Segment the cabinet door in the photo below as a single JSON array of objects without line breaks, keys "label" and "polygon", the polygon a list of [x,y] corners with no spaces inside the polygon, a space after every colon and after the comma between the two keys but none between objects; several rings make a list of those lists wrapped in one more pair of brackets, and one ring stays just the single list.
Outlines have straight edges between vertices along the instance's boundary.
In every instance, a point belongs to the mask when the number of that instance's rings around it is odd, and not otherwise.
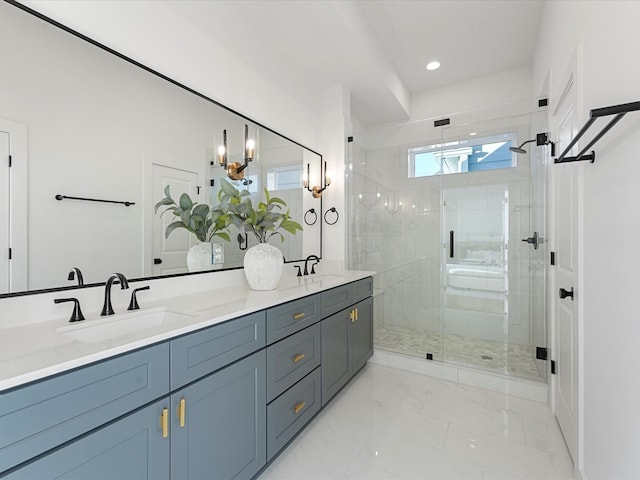
[{"label": "cabinet door", "polygon": [[266,464],[266,354],[262,350],[207,377],[172,395],[171,450],[171,478],[180,480],[221,479],[251,479]]},{"label": "cabinet door", "polygon": [[161,418],[163,410],[169,407],[167,398],[142,409],[88,435],[9,474],[6,478],[13,480],[63,479],[68,480],[110,480],[114,479],[157,480],[169,479],[169,438],[162,437]]},{"label": "cabinet door", "polygon": [[345,309],[327,318],[322,321],[322,404],[323,406],[346,384],[350,377],[349,339],[350,319],[350,315],[351,309]]},{"label": "cabinet door", "polygon": [[373,299],[370,297],[353,306],[355,307],[357,314],[350,325],[351,329],[350,342],[350,357],[352,374],[354,374],[364,366],[373,353]]}]

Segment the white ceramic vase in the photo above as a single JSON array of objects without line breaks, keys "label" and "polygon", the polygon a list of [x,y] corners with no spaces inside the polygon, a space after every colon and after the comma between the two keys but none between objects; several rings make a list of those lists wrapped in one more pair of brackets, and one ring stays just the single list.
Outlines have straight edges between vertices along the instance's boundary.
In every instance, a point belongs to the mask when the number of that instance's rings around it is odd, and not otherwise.
[{"label": "white ceramic vase", "polygon": [[207,242],[203,242],[195,245],[190,248],[187,253],[187,267],[189,272],[194,272],[208,270],[212,269],[212,256],[211,243]]},{"label": "white ceramic vase", "polygon": [[244,272],[249,285],[252,290],[272,290],[276,288],[282,273],[284,261],[282,252],[276,247],[266,243],[261,243],[246,250],[244,257]]}]

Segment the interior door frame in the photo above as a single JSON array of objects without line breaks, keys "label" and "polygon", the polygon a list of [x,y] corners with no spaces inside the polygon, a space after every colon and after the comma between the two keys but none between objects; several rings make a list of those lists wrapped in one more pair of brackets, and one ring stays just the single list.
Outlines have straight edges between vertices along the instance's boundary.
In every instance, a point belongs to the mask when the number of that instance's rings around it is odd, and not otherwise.
[{"label": "interior door frame", "polygon": [[9,212],[9,242],[13,257],[10,261],[10,292],[24,291],[28,289],[28,165],[28,130],[27,125],[0,117],[0,130],[9,133],[9,150],[12,160],[12,164],[9,174],[9,201],[10,205]]}]

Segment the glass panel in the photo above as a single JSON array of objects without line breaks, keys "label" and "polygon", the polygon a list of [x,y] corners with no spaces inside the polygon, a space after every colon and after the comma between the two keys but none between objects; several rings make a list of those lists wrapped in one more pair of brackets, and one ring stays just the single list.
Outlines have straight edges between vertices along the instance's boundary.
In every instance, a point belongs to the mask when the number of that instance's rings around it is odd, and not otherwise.
[{"label": "glass panel", "polygon": [[[544,369],[535,363],[535,346],[544,346],[544,317],[537,314],[539,308],[531,300],[533,289],[531,262],[533,246],[521,240],[532,236],[531,154],[527,153],[510,153],[514,168],[470,172],[464,176],[443,176],[443,240],[445,259],[442,266],[443,298],[443,360],[530,378],[544,378]],[[475,132],[493,135],[511,131],[511,143],[516,146],[534,137],[541,125],[532,123],[532,115],[527,113],[482,121],[474,119],[452,118],[451,125],[468,125],[464,127],[446,127],[444,143],[449,143]],[[539,161],[545,148],[529,144],[528,151],[533,153]],[[542,294],[537,301],[544,306],[544,283],[535,289]],[[453,232],[454,249],[451,253],[451,232]],[[544,271],[544,262],[539,267]]]},{"label": "glass panel", "polygon": [[433,123],[425,121],[356,134],[349,146],[347,176],[349,206],[348,257],[349,268],[375,270],[374,317],[375,346],[379,349],[425,358],[429,352],[435,359],[441,359],[440,274],[440,176],[411,178],[407,173],[406,163],[409,149],[426,142],[441,143],[441,130],[433,128]]},{"label": "glass panel", "polygon": [[[544,293],[545,263],[544,243],[536,250],[523,240],[536,231],[544,237],[545,161],[547,148],[528,144],[528,153],[513,154],[508,147],[517,146],[544,130],[544,112],[531,113],[527,104],[459,114],[451,117],[450,126],[434,128],[432,119],[355,134],[348,150],[347,193],[350,223],[348,229],[348,267],[375,270],[375,293],[374,344],[379,349],[424,358],[430,353],[431,358],[529,378],[544,378],[545,364],[535,360],[535,347],[546,345]],[[497,163],[510,168],[478,168],[497,151],[502,158]],[[460,149],[463,144],[470,149],[463,156]],[[455,244],[451,253],[450,231]]]}]

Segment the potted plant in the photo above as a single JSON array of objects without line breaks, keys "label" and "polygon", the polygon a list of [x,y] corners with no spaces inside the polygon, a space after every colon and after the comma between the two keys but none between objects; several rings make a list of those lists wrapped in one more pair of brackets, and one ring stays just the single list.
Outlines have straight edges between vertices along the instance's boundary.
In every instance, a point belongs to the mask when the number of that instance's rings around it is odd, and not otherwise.
[{"label": "potted plant", "polygon": [[212,268],[212,240],[217,237],[230,242],[228,228],[231,224],[231,217],[218,206],[212,207],[206,204],[199,204],[193,201],[186,192],[181,195],[177,204],[171,196],[169,184],[164,189],[165,197],[155,205],[155,214],[162,207],[166,207],[161,214],[172,212],[178,219],[168,225],[165,230],[165,238],[168,238],[171,233],[178,228],[182,228],[195,235],[200,243],[190,248],[187,257],[187,265],[189,271],[207,270]]},{"label": "potted plant", "polygon": [[255,290],[271,290],[276,288],[283,269],[283,257],[281,251],[276,247],[267,243],[271,238],[278,237],[284,242],[283,231],[295,235],[298,230],[302,232],[302,226],[290,218],[289,211],[281,212],[286,206],[286,202],[279,198],[271,196],[266,188],[264,189],[265,201],[254,206],[247,189],[240,191],[231,184],[223,179],[221,183],[221,189],[218,194],[221,210],[228,214],[232,223],[240,229],[255,236],[259,243],[246,251],[244,258],[244,272],[250,287]]}]

